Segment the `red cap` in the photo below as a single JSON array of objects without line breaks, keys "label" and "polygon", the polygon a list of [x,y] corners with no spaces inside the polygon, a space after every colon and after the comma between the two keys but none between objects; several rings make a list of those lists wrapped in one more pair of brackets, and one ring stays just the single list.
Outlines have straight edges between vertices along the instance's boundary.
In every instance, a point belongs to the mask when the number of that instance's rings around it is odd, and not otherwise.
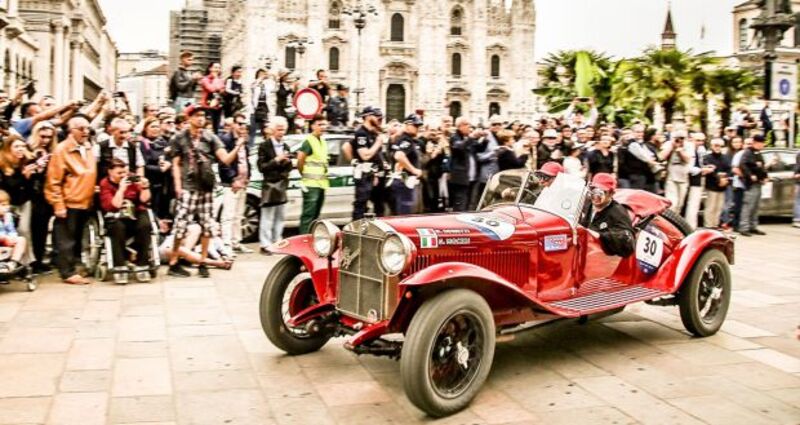
[{"label": "red cap", "polygon": [[612,191],[616,190],[617,186],[617,180],[612,174],[606,173],[598,173],[592,178],[591,186],[607,191]]},{"label": "red cap", "polygon": [[562,165],[556,162],[547,162],[540,168],[539,172],[543,174],[547,175],[551,177],[556,177],[559,173],[563,173],[564,169]]},{"label": "red cap", "polygon": [[192,104],[188,106],[183,110],[183,114],[187,117],[192,117],[195,113],[200,112],[205,112],[205,108],[198,104]]}]

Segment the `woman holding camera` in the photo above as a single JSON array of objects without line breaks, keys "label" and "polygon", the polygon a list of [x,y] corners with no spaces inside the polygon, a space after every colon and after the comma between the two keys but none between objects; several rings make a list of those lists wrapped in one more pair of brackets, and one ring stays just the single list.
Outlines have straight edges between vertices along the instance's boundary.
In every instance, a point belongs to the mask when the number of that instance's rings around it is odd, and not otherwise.
[{"label": "woman holding camera", "polygon": [[36,166],[30,178],[31,188],[31,224],[30,229],[31,237],[29,241],[32,249],[33,259],[32,266],[34,273],[41,273],[50,270],[44,264],[44,260],[47,238],[49,231],[49,224],[53,214],[53,207],[45,198],[44,191],[47,168],[53,151],[58,143],[55,128],[48,120],[37,124],[34,128],[31,136],[28,140],[28,146],[34,157]]},{"label": "woman holding camera", "polygon": [[222,96],[225,90],[225,83],[224,79],[220,77],[221,69],[220,63],[216,62],[211,62],[206,69],[206,75],[202,78],[200,82],[202,90],[201,101],[200,103],[210,116],[215,134],[219,131],[221,123],[222,113]]},{"label": "woman holding camera", "polygon": [[[169,193],[171,178],[170,163],[166,158],[166,152],[169,142],[161,134],[162,125],[159,119],[152,117],[145,120],[142,133],[137,140],[145,161],[145,176],[150,183],[151,191],[151,205],[153,212],[158,219],[165,219],[169,217],[169,202],[171,197]],[[165,119],[173,119],[169,117]]]},{"label": "woman holding camera", "polygon": [[[0,152],[0,188],[9,194],[12,209],[19,217],[18,234],[30,241],[31,225],[31,178],[38,165],[33,161],[34,157],[27,144],[20,136],[10,135],[4,139]],[[24,255],[23,261],[27,260],[28,255]]]}]

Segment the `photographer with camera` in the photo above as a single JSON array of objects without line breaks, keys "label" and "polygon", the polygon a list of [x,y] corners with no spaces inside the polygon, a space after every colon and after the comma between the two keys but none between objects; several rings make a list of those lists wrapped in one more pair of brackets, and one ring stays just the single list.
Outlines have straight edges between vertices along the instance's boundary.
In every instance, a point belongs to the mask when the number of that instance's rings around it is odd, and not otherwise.
[{"label": "photographer with camera", "polygon": [[[76,113],[78,109],[84,105],[84,102],[78,100],[69,102],[64,105],[44,110],[37,102],[27,102],[22,104],[20,108],[20,115],[22,118],[13,123],[13,129],[26,140],[30,135],[34,126],[39,122],[47,120],[53,120],[53,124],[58,127],[65,122]],[[52,119],[59,117],[56,121]]]},{"label": "photographer with camera", "polygon": [[94,144],[94,153],[98,160],[98,174],[101,179],[105,177],[113,159],[118,159],[127,165],[130,171],[140,176],[144,176],[144,170],[145,162],[141,151],[132,138],[131,125],[125,120],[121,118],[114,118],[111,123],[111,139]]},{"label": "photographer with camera", "polygon": [[275,87],[275,83],[267,69],[260,68],[256,72],[255,80],[251,87],[250,106],[251,118],[248,147],[252,148],[255,143],[255,137],[258,131],[262,131],[269,121],[269,110],[270,97]]},{"label": "photographer with camera", "polygon": [[289,185],[289,176],[293,167],[289,147],[283,140],[288,125],[284,117],[277,116],[270,122],[269,127],[264,129],[264,142],[258,146],[258,157],[257,168],[263,174],[263,179],[260,208],[259,238],[261,254],[271,255],[267,248],[282,238],[284,226],[285,208],[288,201],[287,192]]},{"label": "photographer with camera", "polygon": [[[572,101],[569,107],[564,112],[564,117],[567,124],[571,129],[582,129],[588,127],[592,127],[596,124],[599,114],[593,98],[587,97],[575,97]],[[584,104],[588,105],[590,115],[589,118],[585,118],[584,111],[576,108],[579,104]]]},{"label": "photographer with camera", "polygon": [[[100,181],[100,207],[106,217],[106,224],[111,241],[113,258],[115,268],[126,268],[128,259],[127,255],[126,242],[128,238],[134,237],[134,248],[136,252],[137,280],[141,282],[149,281],[150,276],[147,270],[148,266],[151,240],[151,225],[147,208],[151,197],[149,181],[145,178],[130,173],[126,164],[121,160],[113,158],[108,170],[108,176]],[[129,275],[125,272],[115,273],[113,269],[115,283],[127,283]]]},{"label": "photographer with camera", "polygon": [[45,267],[44,260],[50,220],[53,215],[53,209],[46,199],[44,191],[47,169],[52,154],[57,146],[56,129],[48,120],[36,124],[28,141],[28,145],[33,154],[35,166],[30,177],[31,187],[31,236],[30,243],[32,248],[33,260],[31,266],[35,274],[49,271],[50,267]]},{"label": "photographer with camera", "polygon": [[207,112],[212,122],[213,127],[213,131],[215,135],[220,131],[222,119],[222,110],[223,94],[225,91],[225,82],[221,75],[221,65],[217,62],[211,62],[206,69],[206,74],[200,81],[202,92],[200,103]]}]

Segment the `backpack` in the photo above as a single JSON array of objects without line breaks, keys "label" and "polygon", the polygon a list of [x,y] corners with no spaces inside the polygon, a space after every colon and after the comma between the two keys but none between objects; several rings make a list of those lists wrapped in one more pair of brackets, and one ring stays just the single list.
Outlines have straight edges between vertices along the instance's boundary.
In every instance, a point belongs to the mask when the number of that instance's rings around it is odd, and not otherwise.
[{"label": "backpack", "polygon": [[[194,149],[191,149],[192,169],[198,189],[204,192],[212,192],[216,184],[216,175],[212,167],[213,162],[212,159],[207,157],[203,154]],[[207,143],[206,138],[202,137],[200,139],[200,143]]]}]

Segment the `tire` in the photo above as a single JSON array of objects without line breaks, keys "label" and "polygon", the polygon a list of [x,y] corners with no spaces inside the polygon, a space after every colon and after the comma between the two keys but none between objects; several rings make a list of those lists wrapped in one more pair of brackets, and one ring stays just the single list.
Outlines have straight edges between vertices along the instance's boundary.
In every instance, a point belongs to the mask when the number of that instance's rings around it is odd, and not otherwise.
[{"label": "tire", "polygon": [[246,207],[244,217],[241,227],[242,231],[242,243],[248,243],[257,242],[259,237],[260,205],[260,201],[256,196],[247,195]]},{"label": "tire", "polygon": [[[495,326],[491,309],[481,296],[471,290],[457,289],[444,292],[426,301],[413,317],[407,331],[401,354],[400,368],[405,394],[413,404],[430,416],[440,417],[452,414],[468,406],[485,381],[490,371],[495,349]],[[437,382],[435,375],[443,371],[464,373],[456,382]],[[461,360],[474,362],[465,369]],[[466,349],[460,342],[472,340]],[[453,378],[453,373],[445,373],[445,377]],[[479,362],[474,363],[475,355],[479,355]],[[448,383],[456,388],[444,388]],[[465,359],[461,358],[462,353],[469,356]],[[459,340],[454,346],[453,339]]]},{"label": "tire", "polygon": [[[290,328],[286,323],[284,316],[287,312],[289,317],[298,312],[302,308],[318,303],[315,292],[308,273],[301,273],[300,260],[294,257],[287,256],[281,259],[274,267],[266,279],[262,290],[259,309],[261,325],[267,337],[275,346],[291,355],[305,354],[319,350],[331,337],[325,334],[317,335],[310,335],[302,328]],[[299,300],[299,305],[292,307],[286,302],[289,311],[283,311],[283,306],[287,296]],[[306,295],[292,296],[288,290]]]},{"label": "tire", "polygon": [[731,274],[727,259],[721,251],[714,249],[710,249],[701,255],[680,290],[678,298],[681,319],[685,329],[697,337],[706,337],[715,334],[720,328],[723,323],[729,307],[731,292]]},{"label": "tire", "polygon": [[668,209],[663,212],[660,215],[669,222],[673,225],[685,235],[683,236],[687,236],[694,231],[694,230],[684,218],[670,209]]},{"label": "tire", "polygon": [[97,218],[93,216],[87,222],[84,228],[82,238],[82,244],[81,261],[86,268],[88,275],[94,275],[102,254],[102,245],[103,243]]}]

